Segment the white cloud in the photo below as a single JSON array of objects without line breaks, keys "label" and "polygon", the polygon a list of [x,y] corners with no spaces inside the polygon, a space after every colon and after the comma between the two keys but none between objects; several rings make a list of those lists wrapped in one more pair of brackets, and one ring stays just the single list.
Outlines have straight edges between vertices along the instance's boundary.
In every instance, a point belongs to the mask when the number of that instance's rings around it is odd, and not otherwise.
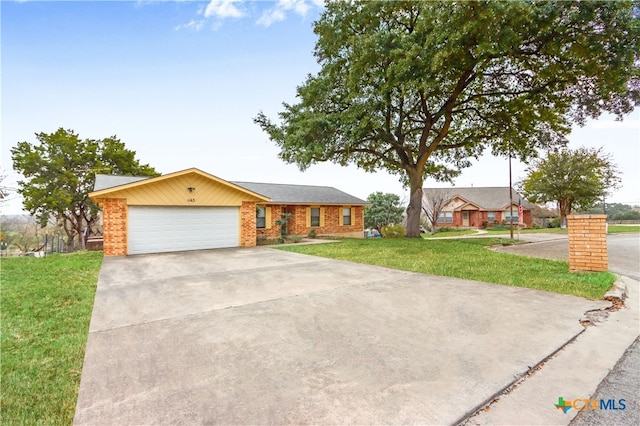
[{"label": "white cloud", "polygon": [[270,9],[264,12],[262,16],[256,21],[260,25],[264,25],[262,26],[268,27],[276,22],[283,21],[286,17],[285,13],[281,9],[273,8],[275,9]]},{"label": "white cloud", "polygon": [[[310,5],[308,0],[278,0],[277,4],[273,8],[266,10],[260,18],[256,22],[260,25],[267,27],[276,22],[283,21],[289,12],[293,12],[303,17],[305,17],[307,13],[312,6]],[[322,2],[318,0],[311,0],[312,3],[317,6],[322,6]]]},{"label": "white cloud", "polygon": [[182,30],[184,29],[186,30],[199,31],[203,28],[205,21],[206,20],[192,20],[189,22],[190,23],[177,25],[174,29],[178,31],[178,30]]},{"label": "white cloud", "polygon": [[205,18],[214,17],[222,19],[227,18],[240,18],[245,16],[245,11],[240,7],[237,6],[244,2],[241,0],[211,0],[207,6],[204,11]]}]

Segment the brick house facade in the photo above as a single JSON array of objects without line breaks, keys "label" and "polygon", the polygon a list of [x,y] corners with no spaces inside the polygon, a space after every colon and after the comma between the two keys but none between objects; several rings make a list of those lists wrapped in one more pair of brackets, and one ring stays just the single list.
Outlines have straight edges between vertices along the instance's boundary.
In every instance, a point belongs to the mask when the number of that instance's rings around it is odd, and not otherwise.
[{"label": "brick house facade", "polygon": [[367,202],[330,187],[253,183],[228,182],[194,168],[156,177],[141,177],[97,175],[94,191],[88,196],[101,207],[104,255],[109,256],[229,247],[253,247],[260,238],[274,239],[280,237],[280,226],[276,222],[284,212],[291,214],[287,227],[287,234],[305,236],[314,231],[318,235],[363,237],[363,207]]},{"label": "brick house facade", "polygon": [[[445,205],[441,208],[438,217],[437,226],[447,226],[461,228],[475,228],[480,229],[494,226],[498,224],[510,223],[511,215],[513,211],[513,223],[528,227],[532,225],[532,211],[533,205],[522,197],[518,192],[511,188],[511,195],[508,187],[454,188],[423,188],[423,206],[428,209],[443,199]],[[518,212],[521,205],[522,215]]]}]

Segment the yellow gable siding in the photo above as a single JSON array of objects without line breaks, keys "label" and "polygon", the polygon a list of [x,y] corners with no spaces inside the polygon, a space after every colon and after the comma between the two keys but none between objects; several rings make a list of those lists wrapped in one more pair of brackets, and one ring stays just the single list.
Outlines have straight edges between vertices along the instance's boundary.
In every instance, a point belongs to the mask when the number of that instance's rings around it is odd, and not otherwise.
[{"label": "yellow gable siding", "polygon": [[[110,193],[107,198],[126,198],[128,205],[206,206],[241,206],[243,201],[259,201],[257,198],[226,185],[214,181],[198,174],[188,174],[172,178]],[[187,188],[196,188],[190,192]]]}]

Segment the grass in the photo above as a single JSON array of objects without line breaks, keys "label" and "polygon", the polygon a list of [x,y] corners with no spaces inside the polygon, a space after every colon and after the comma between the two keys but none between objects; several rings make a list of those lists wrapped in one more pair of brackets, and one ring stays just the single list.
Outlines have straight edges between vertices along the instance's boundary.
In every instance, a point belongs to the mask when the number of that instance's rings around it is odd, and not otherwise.
[{"label": "grass", "polygon": [[80,252],[66,255],[51,255],[44,258],[2,258],[1,309],[2,330],[1,345],[1,392],[2,425],[71,424],[73,420],[98,274],[102,259],[102,252]]},{"label": "grass", "polygon": [[466,235],[473,235],[479,233],[475,230],[469,229],[458,229],[456,230],[440,232],[436,232],[436,234],[424,233],[426,234],[421,234],[422,238],[426,239],[439,238],[448,237],[452,237]]},{"label": "grass", "polygon": [[[521,229],[521,234],[532,233],[546,233],[563,234],[567,234],[567,229],[557,228],[528,228],[526,229]],[[489,235],[500,234],[509,234],[511,230],[507,227],[506,229],[502,228],[498,229],[487,228],[486,230]],[[514,226],[513,230],[515,234],[518,232],[516,226]]]},{"label": "grass", "polygon": [[640,232],[640,225],[609,225],[608,228],[608,233],[614,233],[633,232]]},{"label": "grass", "polygon": [[615,275],[607,272],[595,273],[569,273],[568,262],[541,259],[491,251],[486,247],[500,243],[495,237],[474,239],[444,240],[400,239],[346,239],[339,243],[282,247],[282,250],[387,267],[401,270],[468,279],[513,286],[530,288],[593,299],[601,299],[616,279]]}]

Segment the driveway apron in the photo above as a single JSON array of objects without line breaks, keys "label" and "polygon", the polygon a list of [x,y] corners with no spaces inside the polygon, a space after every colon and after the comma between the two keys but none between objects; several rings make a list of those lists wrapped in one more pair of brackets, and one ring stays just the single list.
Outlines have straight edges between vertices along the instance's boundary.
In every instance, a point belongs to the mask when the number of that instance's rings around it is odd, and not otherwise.
[{"label": "driveway apron", "polygon": [[74,423],[79,424],[364,424],[401,423],[451,424],[466,416],[584,330],[578,321],[587,310],[605,307],[608,303],[526,289],[400,271],[297,254],[262,247],[105,258],[99,278]]}]

